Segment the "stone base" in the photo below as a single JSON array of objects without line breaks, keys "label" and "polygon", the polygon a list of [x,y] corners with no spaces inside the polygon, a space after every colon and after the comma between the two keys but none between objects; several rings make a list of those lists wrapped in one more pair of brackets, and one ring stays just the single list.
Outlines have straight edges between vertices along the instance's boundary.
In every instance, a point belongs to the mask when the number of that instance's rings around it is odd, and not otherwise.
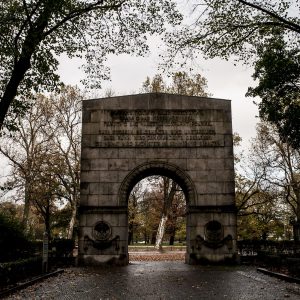
[{"label": "stone base", "polygon": [[238,262],[238,258],[236,254],[204,254],[186,253],[185,263],[192,265],[196,265],[201,264],[201,265],[212,264],[237,264]]},{"label": "stone base", "polygon": [[121,255],[79,255],[78,258],[78,265],[81,266],[101,266],[108,265],[123,266],[128,265],[129,261],[128,253],[127,255],[123,254],[119,254]]}]

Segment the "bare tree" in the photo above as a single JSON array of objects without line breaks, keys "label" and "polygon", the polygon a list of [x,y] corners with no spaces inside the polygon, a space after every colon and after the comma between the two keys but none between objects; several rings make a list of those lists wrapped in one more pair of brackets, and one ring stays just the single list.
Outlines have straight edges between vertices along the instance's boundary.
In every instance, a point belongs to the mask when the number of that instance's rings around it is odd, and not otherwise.
[{"label": "bare tree", "polygon": [[19,120],[18,130],[11,135],[2,137],[2,145],[0,149],[1,153],[9,159],[12,167],[11,184],[19,190],[21,199],[24,194],[24,207],[23,222],[28,228],[28,223],[30,212],[30,207],[34,205],[45,221],[47,230],[50,230],[50,222],[49,215],[53,209],[55,201],[60,201],[62,207],[66,203],[70,206],[71,214],[67,232],[67,237],[72,238],[77,215],[77,209],[79,198],[80,145],[81,133],[81,106],[82,96],[78,89],[67,86],[62,89],[60,94],[53,94],[47,97],[42,95],[36,95],[35,105],[32,105],[29,113]]},{"label": "bare tree", "polygon": [[26,115],[23,119],[19,118],[19,123],[18,130],[9,136],[2,137],[0,151],[4,156],[8,158],[12,169],[10,184],[14,186],[20,192],[24,195],[24,200],[23,223],[24,227],[28,229],[29,223],[30,207],[32,204],[32,199],[34,192],[34,185],[39,174],[39,166],[41,159],[49,153],[49,142],[53,137],[44,135],[43,128],[47,125],[48,121],[47,118],[52,118],[48,112],[48,102],[45,96],[39,95],[35,98],[38,105],[31,107]]},{"label": "bare tree", "polygon": [[299,241],[300,217],[300,151],[294,149],[287,143],[282,142],[275,127],[267,123],[260,123],[257,128],[257,136],[253,142],[252,149],[253,164],[259,169],[263,175],[263,182],[275,190],[279,190],[280,195],[293,211],[295,217],[294,224],[294,237],[296,241]]},{"label": "bare tree", "polygon": [[67,238],[71,239],[73,236],[73,230],[76,222],[78,203],[79,205],[80,175],[80,158],[81,136],[81,102],[83,97],[80,91],[76,88],[68,86],[63,88],[59,94],[53,94],[50,98],[52,109],[55,113],[51,122],[48,122],[46,129],[49,135],[53,137],[54,151],[59,160],[53,160],[49,162],[57,166],[53,169],[63,188],[61,197],[65,198],[68,202],[71,208],[71,215],[67,233]]}]

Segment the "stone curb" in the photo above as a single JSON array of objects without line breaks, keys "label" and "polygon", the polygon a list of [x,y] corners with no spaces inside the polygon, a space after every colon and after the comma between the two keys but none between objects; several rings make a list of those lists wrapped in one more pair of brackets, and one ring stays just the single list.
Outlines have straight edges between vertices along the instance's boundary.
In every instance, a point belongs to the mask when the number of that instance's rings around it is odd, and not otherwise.
[{"label": "stone curb", "polygon": [[61,269],[53,272],[42,275],[35,278],[26,282],[18,284],[15,286],[4,291],[0,292],[0,299],[3,298],[8,295],[17,291],[25,288],[39,281],[41,281],[50,277],[55,276],[64,272],[64,271],[65,270]]},{"label": "stone curb", "polygon": [[288,282],[296,283],[300,284],[300,278],[293,277],[283,274],[275,272],[270,271],[264,268],[257,268],[257,271],[262,273],[268,275],[284,280]]}]

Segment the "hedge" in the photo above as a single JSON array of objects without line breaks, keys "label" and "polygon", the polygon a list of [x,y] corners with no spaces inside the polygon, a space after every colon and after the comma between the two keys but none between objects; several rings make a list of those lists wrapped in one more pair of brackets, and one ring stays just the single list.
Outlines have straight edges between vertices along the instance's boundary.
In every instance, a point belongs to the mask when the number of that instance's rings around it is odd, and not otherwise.
[{"label": "hedge", "polygon": [[34,258],[21,259],[21,260],[3,263],[0,263],[0,285],[2,286],[6,286],[31,276],[34,276],[42,273],[42,258],[40,257],[32,257]]}]

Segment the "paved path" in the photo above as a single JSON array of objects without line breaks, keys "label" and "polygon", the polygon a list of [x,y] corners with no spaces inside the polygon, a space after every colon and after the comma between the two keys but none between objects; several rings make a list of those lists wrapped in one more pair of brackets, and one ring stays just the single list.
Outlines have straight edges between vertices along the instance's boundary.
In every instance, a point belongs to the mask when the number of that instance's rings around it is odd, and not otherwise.
[{"label": "paved path", "polygon": [[167,262],[133,262],[126,267],[94,269],[88,268],[77,268],[67,269],[64,274],[46,280],[10,296],[8,299],[68,299],[72,300],[95,299],[150,299],[195,299],[216,300],[225,299],[232,300],[236,299],[243,300],[260,299],[264,300],[287,299],[300,299],[300,285],[289,283],[256,272],[256,268],[243,266],[233,267],[214,267],[190,266],[178,261]]}]

